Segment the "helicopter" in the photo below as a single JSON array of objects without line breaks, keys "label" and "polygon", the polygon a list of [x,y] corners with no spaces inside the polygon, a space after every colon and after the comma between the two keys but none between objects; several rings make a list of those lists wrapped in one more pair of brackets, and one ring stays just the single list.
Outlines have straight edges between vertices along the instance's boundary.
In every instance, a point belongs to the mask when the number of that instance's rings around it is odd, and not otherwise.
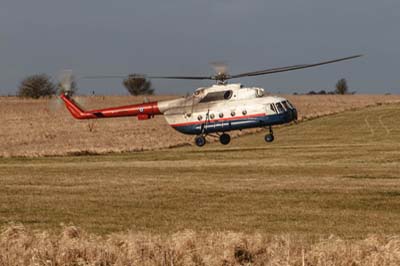
[{"label": "helicopter", "polygon": [[[232,137],[226,132],[251,128],[265,128],[269,131],[264,138],[267,143],[275,140],[272,126],[294,122],[298,119],[297,108],[289,101],[282,97],[266,95],[264,88],[252,87],[246,87],[239,83],[228,84],[228,80],[290,71],[314,67],[354,59],[363,55],[356,55],[312,64],[303,64],[284,67],[274,68],[231,75],[224,69],[211,76],[147,76],[148,78],[157,79],[213,80],[217,83],[209,87],[201,87],[195,90],[193,94],[183,98],[161,101],[146,102],[138,104],[86,111],[71,97],[70,88],[71,78],[67,78],[62,81],[63,92],[60,96],[69,112],[77,119],[96,119],[135,116],[140,120],[150,119],[157,115],[163,115],[169,125],[180,133],[192,135],[196,135],[194,142],[199,147],[206,145],[206,136],[218,136],[221,144],[226,145],[230,143]],[[123,78],[127,76],[89,76],[85,78]],[[135,78],[136,74],[129,77]]]}]

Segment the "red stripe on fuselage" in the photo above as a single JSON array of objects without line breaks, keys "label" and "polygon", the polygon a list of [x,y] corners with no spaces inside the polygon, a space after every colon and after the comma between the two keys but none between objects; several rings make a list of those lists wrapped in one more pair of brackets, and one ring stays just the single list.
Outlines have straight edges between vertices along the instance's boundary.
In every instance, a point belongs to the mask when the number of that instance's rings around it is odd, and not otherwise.
[{"label": "red stripe on fuselage", "polygon": [[205,121],[207,120],[189,122],[183,123],[173,124],[170,126],[175,127],[176,127],[192,125],[208,123],[214,123],[228,121],[235,120],[248,119],[246,118],[262,117],[267,115],[264,113],[260,113],[262,114],[257,114],[242,116],[237,116],[226,118],[212,119]]}]

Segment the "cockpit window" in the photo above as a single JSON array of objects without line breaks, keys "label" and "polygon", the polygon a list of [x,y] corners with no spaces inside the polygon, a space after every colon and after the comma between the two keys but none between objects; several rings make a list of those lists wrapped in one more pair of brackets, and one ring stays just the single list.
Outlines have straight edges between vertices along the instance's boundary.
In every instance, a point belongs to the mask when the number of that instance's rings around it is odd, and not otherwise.
[{"label": "cockpit window", "polygon": [[277,113],[277,111],[274,104],[270,104],[270,107],[273,112]]},{"label": "cockpit window", "polygon": [[276,107],[277,107],[279,113],[285,112],[285,111],[281,103],[276,103]]},{"label": "cockpit window", "polygon": [[287,103],[291,109],[294,109],[294,107],[288,100]]},{"label": "cockpit window", "polygon": [[290,110],[291,109],[288,104],[287,101],[286,101],[282,102],[282,103],[286,110]]},{"label": "cockpit window", "polygon": [[216,101],[221,100],[227,100],[231,98],[233,94],[232,90],[227,90],[229,91],[212,92],[208,93],[200,102],[200,103]]}]

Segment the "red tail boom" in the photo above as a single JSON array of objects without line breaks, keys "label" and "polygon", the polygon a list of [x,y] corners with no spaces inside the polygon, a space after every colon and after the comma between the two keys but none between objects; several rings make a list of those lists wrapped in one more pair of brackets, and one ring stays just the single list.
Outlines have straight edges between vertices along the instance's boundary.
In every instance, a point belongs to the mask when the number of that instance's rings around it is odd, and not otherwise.
[{"label": "red tail boom", "polygon": [[64,102],[67,108],[74,118],[79,119],[91,119],[106,118],[117,117],[138,116],[138,119],[141,120],[149,119],[157,115],[162,114],[158,107],[158,102],[152,102],[140,104],[131,105],[116,107],[86,111],[85,111],[75,103],[73,99],[63,93],[60,97]]}]

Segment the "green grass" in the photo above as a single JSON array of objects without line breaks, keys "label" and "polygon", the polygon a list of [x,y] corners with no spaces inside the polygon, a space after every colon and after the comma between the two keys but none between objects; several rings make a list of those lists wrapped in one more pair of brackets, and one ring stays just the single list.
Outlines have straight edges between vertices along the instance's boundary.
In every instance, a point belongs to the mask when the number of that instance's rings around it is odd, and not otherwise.
[{"label": "green grass", "polygon": [[362,237],[371,233],[400,234],[400,206],[400,105],[384,105],[356,111],[352,111],[275,129],[275,143],[266,144],[263,139],[265,132],[234,139],[229,146],[223,146],[218,143],[208,144],[203,148],[185,147],[168,150],[117,155],[93,156],[0,159],[0,226],[12,222],[18,222],[35,229],[59,230],[61,223],[67,224],[72,223],[89,231],[101,234],[125,230],[144,231],[155,233],[169,233],[187,229],[199,231],[214,231],[229,230],[252,233],[257,232],[267,233],[332,234],[348,237]]}]

